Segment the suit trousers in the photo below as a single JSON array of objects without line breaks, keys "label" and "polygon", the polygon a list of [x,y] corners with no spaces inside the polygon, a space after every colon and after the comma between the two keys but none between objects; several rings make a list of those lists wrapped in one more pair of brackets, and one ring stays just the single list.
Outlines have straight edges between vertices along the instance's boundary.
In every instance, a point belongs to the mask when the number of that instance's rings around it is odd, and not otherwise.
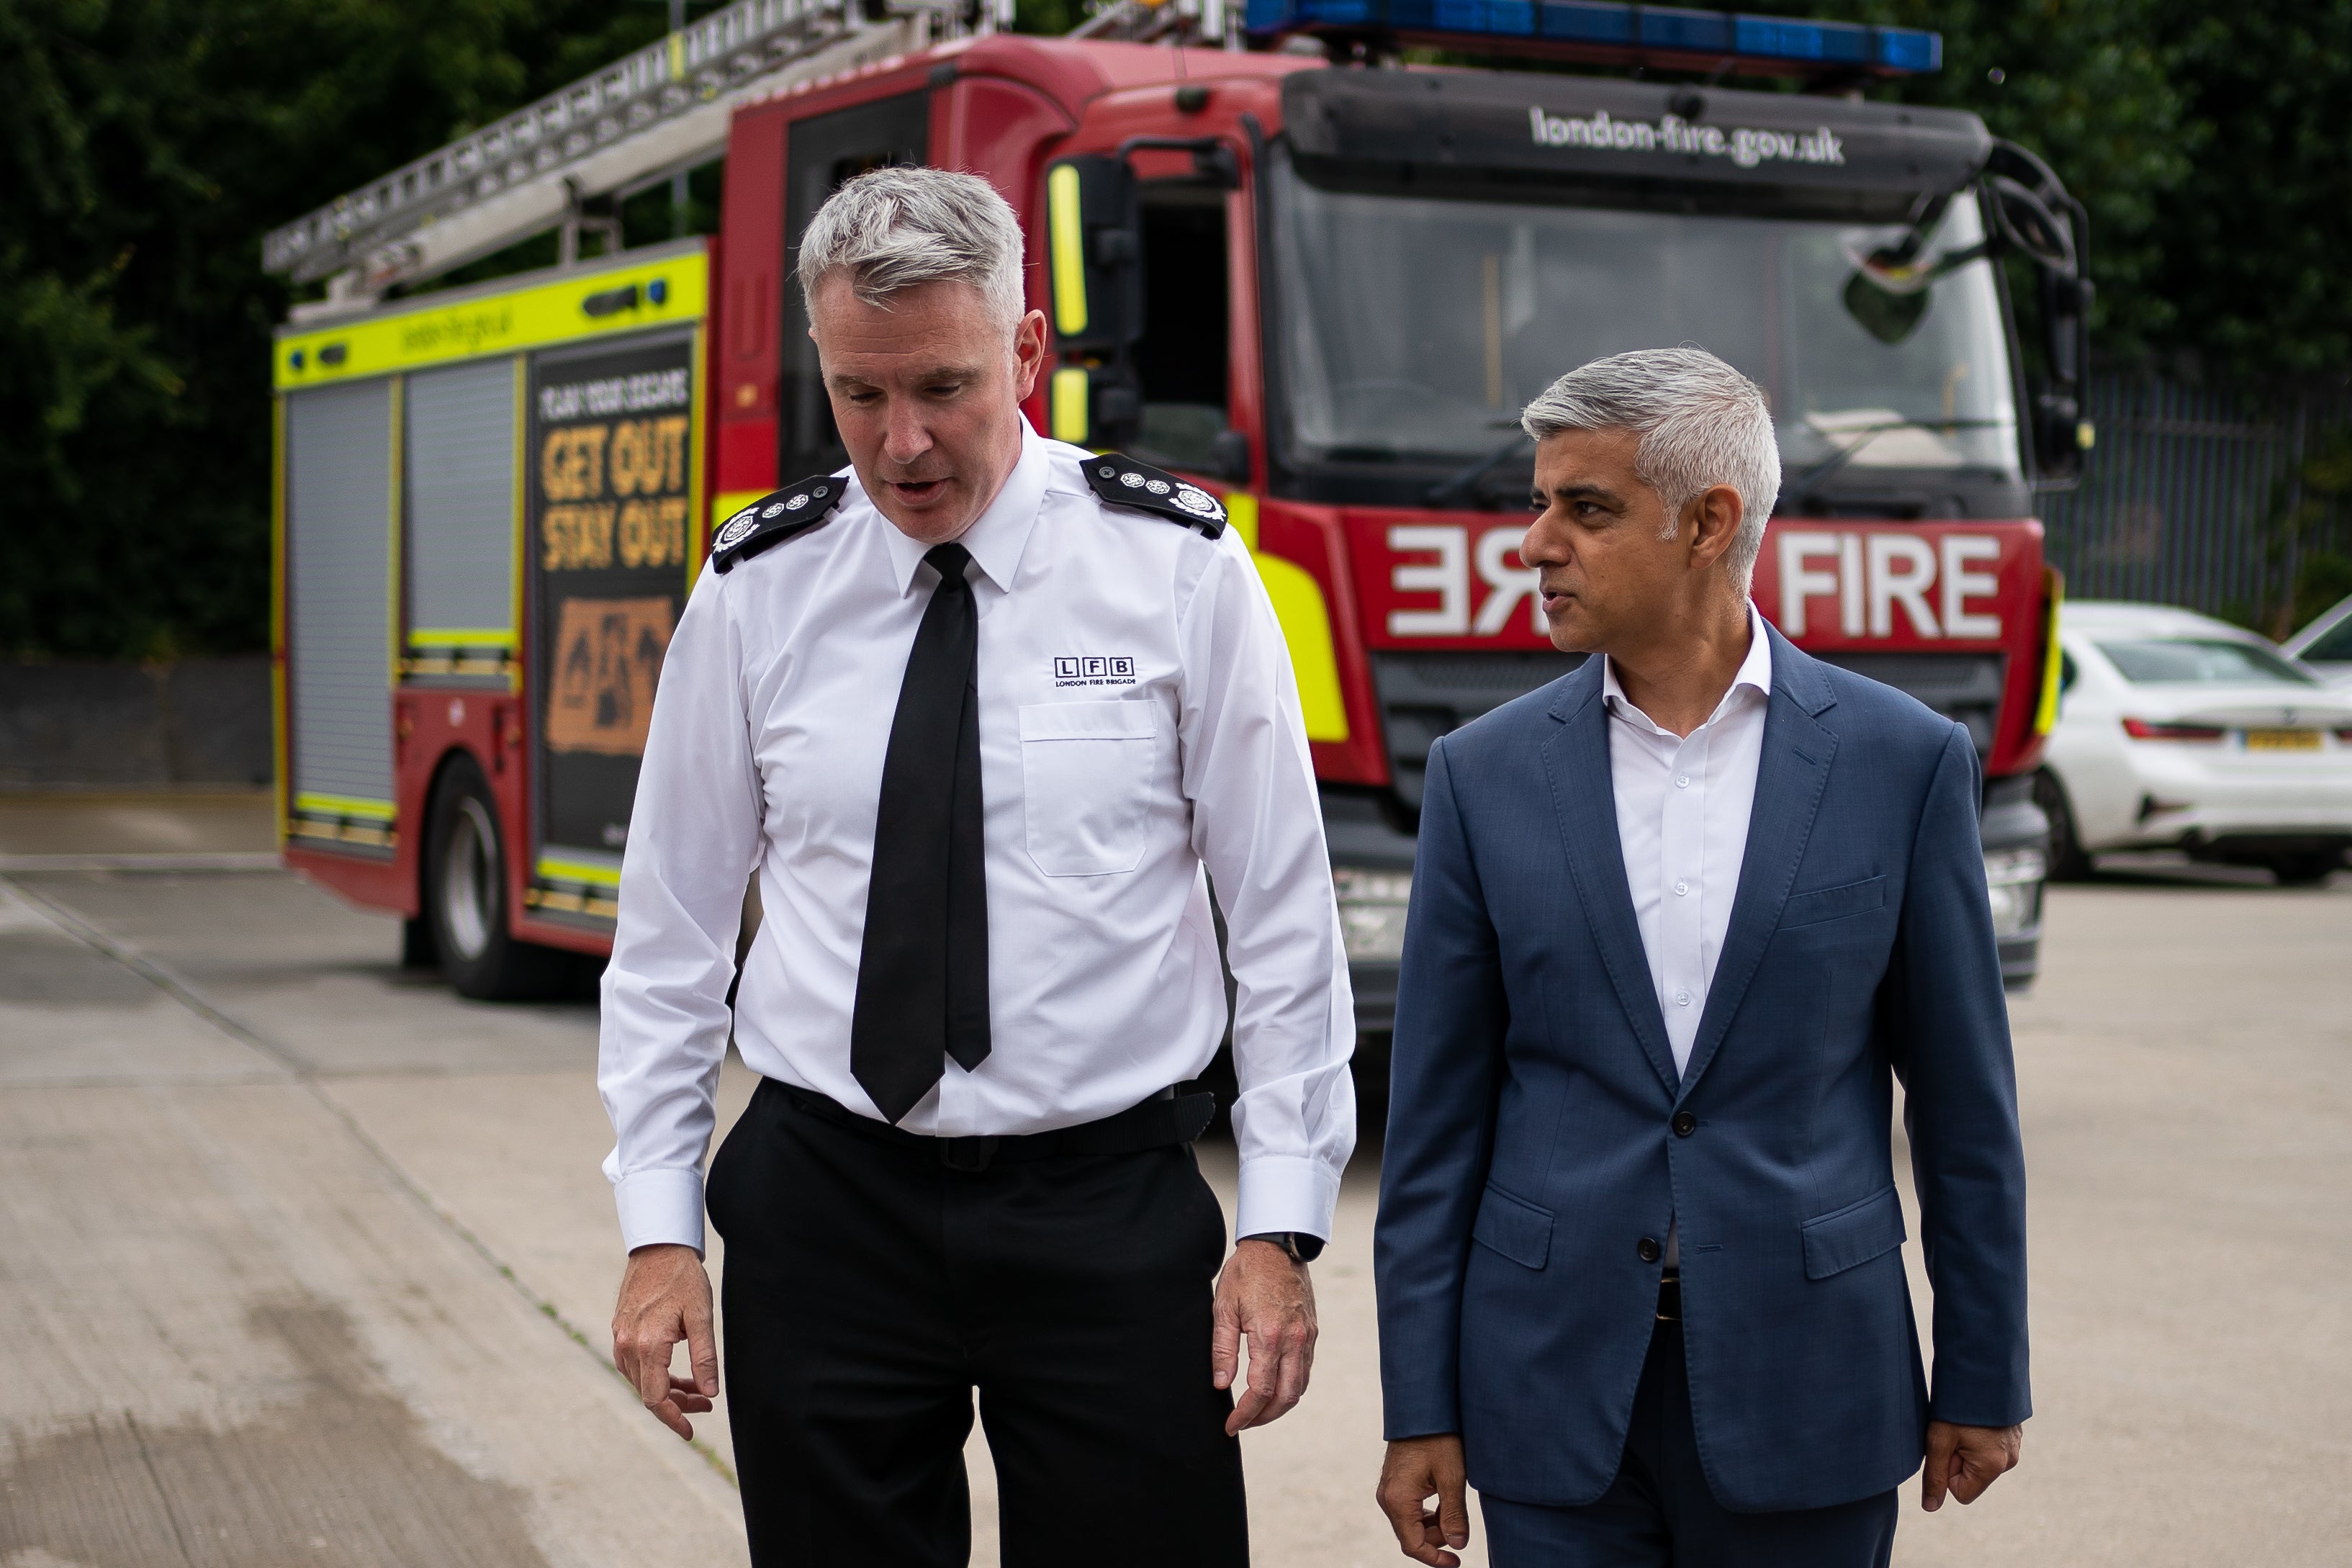
[{"label": "suit trousers", "polygon": [[1617,1475],[1600,1500],[1579,1508],[1524,1503],[1480,1494],[1493,1568],[1887,1568],[1896,1523],[1898,1493],[1892,1490],[1832,1507],[1783,1512],[1736,1513],[1717,1504],[1704,1474],[1697,1447],[1680,1321],[1658,1321],[1640,1377],[1624,1454]]},{"label": "suit trousers", "polygon": [[726,1246],[721,1308],[726,1386],[752,1562],[760,1568],[854,1562],[869,1568],[963,1568],[971,1542],[964,1449],[977,1402],[998,1479],[1002,1560],[1006,1568],[1122,1564],[1244,1568],[1249,1556],[1239,1443],[1223,1431],[1233,1400],[1211,1384],[1212,1286],[1226,1243],[1223,1215],[1187,1144],[1114,1155],[1055,1155],[967,1170],[809,1113],[777,1083],[764,1080],[711,1164],[706,1202]]}]

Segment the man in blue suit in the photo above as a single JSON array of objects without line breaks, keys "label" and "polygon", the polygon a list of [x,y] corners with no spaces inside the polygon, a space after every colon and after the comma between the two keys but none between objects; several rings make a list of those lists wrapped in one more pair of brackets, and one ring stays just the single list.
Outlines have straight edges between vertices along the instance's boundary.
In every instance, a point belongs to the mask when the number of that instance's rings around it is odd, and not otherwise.
[{"label": "man in blue suit", "polygon": [[[1978,761],[1966,731],[1893,689],[1813,660],[1763,623],[1747,592],[1780,468],[1762,392],[1715,356],[1688,348],[1601,359],[1563,377],[1526,408],[1539,512],[1522,546],[1558,647],[1596,655],[1571,674],[1444,737],[1431,752],[1401,984],[1376,1251],[1388,1454],[1378,1492],[1408,1557],[1447,1566],[1468,1537],[1465,1482],[1478,1489],[1496,1568],[1855,1568],[1889,1562],[1899,1485],[1925,1462],[1924,1507],[1972,1500],[2016,1461],[2028,1409],[2023,1168],[2007,1018],[1979,850]],[[1900,1079],[1934,1310],[1934,1387],[1924,1377],[1901,1251],[1906,1227],[1890,1161],[1892,1082]]]}]

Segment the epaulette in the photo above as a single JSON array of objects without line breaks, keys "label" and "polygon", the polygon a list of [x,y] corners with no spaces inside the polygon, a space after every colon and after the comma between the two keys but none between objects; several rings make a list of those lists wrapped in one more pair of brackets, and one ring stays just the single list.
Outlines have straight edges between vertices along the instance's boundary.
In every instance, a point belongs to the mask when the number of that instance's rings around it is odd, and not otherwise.
[{"label": "epaulette", "polygon": [[1082,466],[1090,486],[1105,503],[1147,511],[1194,528],[1212,541],[1221,537],[1227,522],[1225,509],[1216,498],[1188,481],[1113,451],[1086,458]]},{"label": "epaulette", "polygon": [[720,529],[713,540],[710,562],[716,571],[724,574],[739,563],[818,526],[826,521],[846,494],[847,479],[827,474],[811,477],[769,495],[733,514]]}]

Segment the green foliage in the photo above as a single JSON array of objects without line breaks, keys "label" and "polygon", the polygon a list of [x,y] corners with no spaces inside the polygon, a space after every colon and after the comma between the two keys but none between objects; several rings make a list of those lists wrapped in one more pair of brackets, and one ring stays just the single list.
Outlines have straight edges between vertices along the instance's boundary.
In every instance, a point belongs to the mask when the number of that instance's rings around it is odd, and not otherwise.
[{"label": "green foliage", "polygon": [[261,233],[664,30],[663,7],[631,0],[10,0],[0,10],[0,652],[121,658],[258,647],[268,637],[268,334],[289,303],[284,287],[259,271]]},{"label": "green foliage", "polygon": [[2281,640],[2352,592],[2352,560],[2326,544],[2343,538],[2345,522],[2352,518],[2352,432],[2336,428],[2314,442],[2297,471],[2281,483],[2266,533],[2270,556],[2294,563],[2292,593],[2276,608],[2266,631]]},{"label": "green foliage", "polygon": [[2352,367],[2352,291],[2346,289],[2345,257],[2352,251],[2352,142],[2347,140],[2343,106],[2352,100],[2352,0],[2279,0],[2225,6],[2204,0],[2154,0],[2149,8],[2199,144],[2184,178],[2168,189],[2159,214],[2162,256],[2146,278],[2148,289],[2172,301],[2179,314],[2169,337],[2222,368],[2242,373],[2343,374]]},{"label": "green foliage", "polygon": [[2324,612],[2352,595],[2352,557],[2335,551],[2321,551],[2304,560],[2297,572],[2292,615],[2292,628],[2300,629]]},{"label": "green foliage", "polygon": [[1015,28],[1020,32],[1048,36],[1064,34],[1079,25],[1091,12],[1085,0],[1016,0]]}]

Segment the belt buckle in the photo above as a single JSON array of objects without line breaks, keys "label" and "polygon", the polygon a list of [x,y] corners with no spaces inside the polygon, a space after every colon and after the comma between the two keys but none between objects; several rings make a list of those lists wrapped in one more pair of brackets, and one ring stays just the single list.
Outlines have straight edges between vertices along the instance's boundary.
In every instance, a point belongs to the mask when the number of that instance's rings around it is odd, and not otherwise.
[{"label": "belt buckle", "polygon": [[1655,1321],[1662,1322],[1679,1322],[1683,1320],[1679,1276],[1669,1276],[1662,1279],[1659,1296],[1654,1310]]},{"label": "belt buckle", "polygon": [[946,1168],[961,1172],[976,1173],[988,1169],[999,1141],[996,1135],[942,1138],[938,1141],[939,1161]]}]

